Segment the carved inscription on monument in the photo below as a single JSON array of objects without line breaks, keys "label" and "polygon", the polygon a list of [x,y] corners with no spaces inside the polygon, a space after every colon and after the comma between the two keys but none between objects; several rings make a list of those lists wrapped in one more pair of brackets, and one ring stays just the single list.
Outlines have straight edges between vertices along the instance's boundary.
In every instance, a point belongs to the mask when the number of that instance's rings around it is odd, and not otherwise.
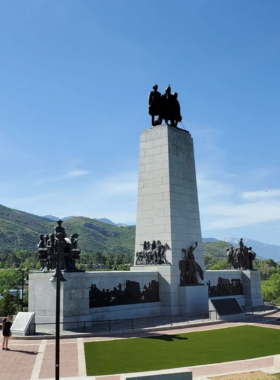
[{"label": "carved inscription on monument", "polygon": [[31,312],[22,312],[18,313],[16,318],[12,326],[12,331],[14,331],[15,330],[24,332],[27,328],[29,324],[30,322],[31,324],[32,319],[35,315],[35,313]]}]

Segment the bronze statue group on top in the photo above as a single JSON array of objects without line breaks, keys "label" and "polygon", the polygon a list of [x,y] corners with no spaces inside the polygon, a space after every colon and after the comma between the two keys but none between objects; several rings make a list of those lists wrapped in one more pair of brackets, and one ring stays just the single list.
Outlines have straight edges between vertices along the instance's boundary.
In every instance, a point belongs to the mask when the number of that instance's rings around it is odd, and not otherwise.
[{"label": "bronze statue group on top", "polygon": [[[151,122],[152,126],[161,125],[163,120],[164,120],[167,125],[169,120],[172,127],[177,127],[178,122],[182,122],[182,118],[180,108],[180,104],[178,100],[178,95],[176,92],[171,95],[171,88],[169,84],[162,96],[158,90],[158,86],[156,83],[153,87],[153,91],[149,92],[148,108],[148,112],[151,117]],[[158,118],[155,120],[156,115]]]}]

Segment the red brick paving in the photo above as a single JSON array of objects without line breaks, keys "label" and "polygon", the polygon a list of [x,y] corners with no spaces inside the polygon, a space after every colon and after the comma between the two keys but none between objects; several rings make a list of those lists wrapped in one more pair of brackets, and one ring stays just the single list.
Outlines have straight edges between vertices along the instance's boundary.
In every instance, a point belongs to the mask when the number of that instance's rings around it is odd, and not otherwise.
[{"label": "red brick paving", "polygon": [[[69,339],[69,341],[66,339],[60,342],[60,377],[70,377],[79,376],[78,365],[77,340],[78,339]],[[55,360],[55,343],[52,339],[52,341],[48,341],[45,351],[44,357],[41,369],[39,378],[41,379],[50,378],[55,376],[55,366],[54,368]]]},{"label": "red brick paving", "polygon": [[38,352],[39,345],[40,341],[32,344],[32,343],[27,344],[21,341],[18,342],[10,340],[9,345],[10,351],[3,351],[1,346],[0,357],[0,380],[21,380],[30,379]]},{"label": "red brick paving", "polygon": [[262,358],[250,360],[246,360],[237,362],[232,362],[202,366],[198,367],[189,367],[193,373],[193,377],[215,375],[226,373],[230,373],[255,370],[262,368],[273,367],[273,357],[265,357],[267,358]]},{"label": "red brick paving", "polygon": [[[0,380],[29,380],[31,376],[41,341],[39,340],[12,340],[8,343],[12,351],[0,351]],[[125,339],[135,337],[167,334],[170,335],[187,332],[201,331],[226,328],[245,324],[249,324],[271,328],[280,329],[280,324],[274,320],[280,317],[280,312],[267,316],[261,317],[248,317],[243,321],[239,323],[224,323],[212,325],[197,326],[167,330],[136,333],[131,332],[130,334],[101,337],[84,338],[84,342],[119,339]],[[233,362],[190,367],[195,377],[202,376],[206,376],[245,371],[257,370],[262,368],[273,367],[273,357],[265,357],[256,359]],[[77,339],[62,339],[60,343],[60,373],[61,377],[66,377],[79,376],[78,363],[78,350]],[[54,378],[55,348],[55,340],[48,340],[44,354],[39,379]],[[100,380],[120,380],[118,375],[96,377]]]}]

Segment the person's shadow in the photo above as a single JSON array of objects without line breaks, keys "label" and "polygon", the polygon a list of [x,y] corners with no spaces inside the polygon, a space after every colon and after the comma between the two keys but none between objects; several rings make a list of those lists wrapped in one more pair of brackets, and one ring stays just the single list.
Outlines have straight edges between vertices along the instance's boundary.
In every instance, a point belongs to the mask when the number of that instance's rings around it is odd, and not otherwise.
[{"label": "person's shadow", "polygon": [[36,355],[39,353],[37,352],[31,351],[19,350],[9,349],[9,351],[22,353],[30,355]]}]

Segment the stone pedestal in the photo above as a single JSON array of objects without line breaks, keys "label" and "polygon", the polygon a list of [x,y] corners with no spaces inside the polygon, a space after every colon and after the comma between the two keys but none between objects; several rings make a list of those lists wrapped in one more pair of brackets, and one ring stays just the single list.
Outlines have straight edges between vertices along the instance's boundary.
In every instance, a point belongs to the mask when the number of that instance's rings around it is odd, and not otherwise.
[{"label": "stone pedestal", "polygon": [[130,268],[131,272],[141,273],[144,275],[147,273],[156,271],[158,273],[159,291],[159,297],[161,304],[161,315],[174,315],[179,314],[178,295],[178,284],[171,282],[175,279],[174,272],[177,273],[177,269],[175,266],[167,265],[145,265],[147,266],[138,265]]},{"label": "stone pedestal", "polygon": [[209,308],[208,301],[208,286],[198,285],[196,286],[179,286],[179,308],[180,314],[199,313],[207,313]]},{"label": "stone pedestal", "polygon": [[[162,304],[162,314],[179,314],[179,304],[178,291],[180,277],[179,262],[182,258],[182,248],[187,249],[197,241],[198,245],[195,251],[195,260],[204,270],[204,265],[198,199],[194,156],[193,141],[190,134],[183,130],[165,125],[161,125],[144,130],[141,136],[140,150],[136,235],[135,252],[143,250],[143,241],[160,240],[162,244],[167,243],[172,250],[167,251],[166,257],[171,266],[156,266],[159,273],[160,297]],[[146,266],[141,266],[142,271],[149,270]]]},{"label": "stone pedestal", "polygon": [[256,270],[243,270],[242,273],[242,282],[245,298],[246,307],[247,306],[256,306],[263,305],[263,299],[261,296],[261,289],[260,272]]},{"label": "stone pedestal", "polygon": [[[256,270],[207,270],[205,273],[205,280],[206,282],[210,281],[211,286],[216,286],[218,283],[218,279],[219,277],[230,280],[234,279],[238,279],[241,281],[243,288],[243,293],[242,297],[238,296],[230,296],[236,298],[241,307],[250,306],[258,306],[263,305],[263,300],[261,296],[261,291],[260,272]],[[219,298],[224,298],[223,296]],[[229,298],[229,296],[226,297]]]},{"label": "stone pedestal", "polygon": [[[61,302],[60,309],[60,316],[61,328],[67,329],[87,326],[91,326],[91,322],[95,321],[116,320],[157,316],[161,315],[161,302],[145,302],[144,298],[138,303],[116,304],[113,302],[112,306],[96,307],[90,307],[90,289],[92,284],[96,284],[100,294],[107,291],[107,288],[110,292],[121,283],[123,292],[126,287],[126,283],[129,281],[139,285],[140,292],[139,297],[144,294],[144,286],[148,287],[150,282],[158,282],[158,272],[152,271],[134,273],[127,271],[115,271],[111,272],[102,271],[97,272],[63,273],[67,281],[61,283],[60,298]],[[52,273],[32,273],[29,277],[29,311],[34,312],[36,324],[49,324],[40,326],[40,328],[54,328],[56,309],[56,282],[51,282]]]}]

